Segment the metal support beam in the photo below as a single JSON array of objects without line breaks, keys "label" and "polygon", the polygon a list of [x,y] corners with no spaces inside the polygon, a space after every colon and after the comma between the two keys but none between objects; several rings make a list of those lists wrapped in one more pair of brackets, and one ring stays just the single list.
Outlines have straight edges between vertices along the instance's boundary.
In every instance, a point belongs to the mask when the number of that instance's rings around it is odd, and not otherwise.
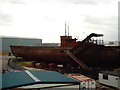
[{"label": "metal support beam", "polygon": [[65,51],[66,54],[76,62],[83,68],[86,70],[89,70],[90,69],[89,66],[88,66],[83,62],[75,56],[70,52],[69,51]]}]

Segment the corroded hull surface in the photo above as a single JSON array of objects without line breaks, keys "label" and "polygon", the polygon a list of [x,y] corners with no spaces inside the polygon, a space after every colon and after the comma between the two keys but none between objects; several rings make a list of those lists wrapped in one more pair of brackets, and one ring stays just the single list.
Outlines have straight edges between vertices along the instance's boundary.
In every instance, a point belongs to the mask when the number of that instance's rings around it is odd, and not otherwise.
[{"label": "corroded hull surface", "polygon": [[[11,46],[12,53],[15,55],[13,56],[22,57],[29,60],[33,60],[37,61],[50,63],[65,64],[76,64],[74,60],[73,60],[67,55],[66,54],[64,51],[65,50],[69,51],[70,50],[73,48],[54,47],[43,47],[27,46]],[[84,63],[90,67],[95,67],[110,68],[110,67],[113,68],[120,67],[120,47],[118,46],[114,47],[98,45],[96,45],[91,47],[90,47],[85,50],[84,51],[79,53],[79,52],[76,54],[73,53],[76,57],[83,61]]]},{"label": "corroded hull surface", "polygon": [[71,62],[70,61],[68,57],[64,52],[64,50],[69,50],[72,48],[68,48],[56,47],[38,47],[32,46],[34,47],[30,46],[11,46],[11,50],[12,50],[14,56],[21,57],[25,58],[25,59],[38,61],[50,63],[58,63],[59,64]]},{"label": "corroded hull surface", "polygon": [[97,45],[94,47],[92,47],[88,49],[80,54],[75,55],[80,59],[84,61],[84,63],[85,63],[90,66],[93,67],[98,67],[109,68],[113,68],[120,67],[120,47],[116,46],[117,47],[109,46],[102,46]]}]

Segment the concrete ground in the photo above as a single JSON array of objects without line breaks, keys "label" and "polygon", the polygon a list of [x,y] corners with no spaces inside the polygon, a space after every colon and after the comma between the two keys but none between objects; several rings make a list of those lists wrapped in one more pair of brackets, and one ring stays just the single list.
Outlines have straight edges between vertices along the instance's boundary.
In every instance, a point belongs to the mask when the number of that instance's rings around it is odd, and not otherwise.
[{"label": "concrete ground", "polygon": [[10,70],[11,69],[8,64],[9,59],[10,57],[6,55],[0,55],[0,73],[2,73],[2,70]]}]

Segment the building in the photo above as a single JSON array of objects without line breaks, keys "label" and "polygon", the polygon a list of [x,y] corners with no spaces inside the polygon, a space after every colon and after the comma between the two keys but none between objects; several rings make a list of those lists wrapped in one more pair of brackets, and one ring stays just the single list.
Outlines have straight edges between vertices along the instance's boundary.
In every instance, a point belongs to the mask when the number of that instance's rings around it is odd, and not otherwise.
[{"label": "building", "polygon": [[[61,90],[64,85],[64,89],[67,86],[75,86],[73,85],[77,86],[75,90],[80,90],[80,84],[81,82],[71,78],[60,73],[53,71],[34,71],[24,70],[26,71],[13,72],[9,72],[2,74],[0,74],[1,77],[2,75],[2,85],[0,87],[1,88],[5,90],[6,88],[6,90],[8,89],[12,90],[10,89],[15,90],[13,89],[17,90],[21,90],[25,89],[30,90],[38,90],[38,89],[42,90],[40,89],[45,90]],[[58,87],[62,88],[60,89],[56,88]],[[71,87],[67,87],[68,89]]]},{"label": "building", "polygon": [[93,79],[83,75],[74,73],[72,74],[68,74],[68,76],[72,78],[81,82],[80,87],[82,90],[86,89],[84,90],[89,89],[91,89],[89,90],[97,88],[96,87],[96,81]]},{"label": "building", "polygon": [[41,47],[42,46],[49,47],[60,46],[60,44],[58,43],[42,43]]},{"label": "building", "polygon": [[99,82],[102,84],[110,86],[117,88],[119,88],[120,90],[120,72],[115,72],[107,71],[103,71],[99,73]]},{"label": "building", "polygon": [[120,46],[120,41],[106,41],[105,40],[104,45],[109,46]]},{"label": "building", "polygon": [[14,45],[25,46],[41,46],[42,42],[42,39],[26,38],[22,38],[14,37],[3,37],[1,38],[0,39],[2,40],[1,44],[2,42],[1,47],[2,45],[2,50],[0,50],[1,51],[6,52],[4,51],[9,51],[10,49],[10,45]]}]

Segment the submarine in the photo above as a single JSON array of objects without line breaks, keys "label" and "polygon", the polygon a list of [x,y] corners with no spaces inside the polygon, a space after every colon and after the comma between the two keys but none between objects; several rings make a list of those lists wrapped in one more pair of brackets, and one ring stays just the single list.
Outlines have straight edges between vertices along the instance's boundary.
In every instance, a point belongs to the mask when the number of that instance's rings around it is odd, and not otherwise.
[{"label": "submarine", "polygon": [[49,63],[53,63],[58,65],[62,65],[65,67],[80,67],[86,70],[90,70],[92,68],[100,68],[101,70],[104,69],[110,69],[119,68],[120,66],[120,46],[106,46],[103,44],[98,44],[97,41],[92,40],[92,37],[100,37],[104,35],[102,34],[91,33],[91,34],[87,36],[84,40],[78,42],[76,38],[72,39],[72,36],[60,36],[61,40],[61,45],[59,46],[53,47],[35,46],[17,46],[11,45],[10,47],[12,52],[14,56],[19,57],[21,57],[27,61],[27,60],[32,61],[36,61],[41,63],[42,62],[49,64]]}]

